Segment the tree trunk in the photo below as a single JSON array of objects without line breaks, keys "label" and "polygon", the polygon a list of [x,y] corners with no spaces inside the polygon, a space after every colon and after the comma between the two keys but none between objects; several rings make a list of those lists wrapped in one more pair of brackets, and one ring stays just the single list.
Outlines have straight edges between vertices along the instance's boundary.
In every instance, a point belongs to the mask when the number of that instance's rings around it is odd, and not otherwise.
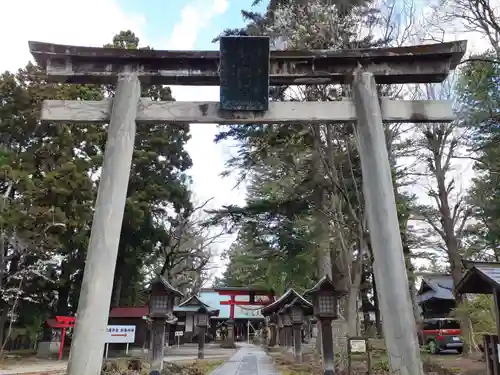
[{"label": "tree trunk", "polygon": [[9,310],[9,306],[5,304],[3,304],[2,311],[0,314],[0,345],[4,345],[5,335],[5,327],[7,322]]},{"label": "tree trunk", "polygon": [[[327,215],[325,215],[325,206],[326,200],[324,188],[324,179],[320,152],[321,144],[319,129],[312,127],[313,139],[312,162],[314,170],[313,178],[315,182],[314,189],[314,229],[316,241],[316,247],[315,251],[317,266],[317,273],[318,279],[324,276],[328,276],[332,280],[332,261],[330,248],[329,225],[329,221]],[[322,355],[322,344],[321,340],[322,334],[320,321],[317,325],[318,331],[316,342],[316,352]]]},{"label": "tree trunk", "polygon": [[[346,313],[347,331],[348,336],[357,336],[358,308],[358,301],[360,293],[361,277],[361,271],[357,269],[362,267],[360,265],[356,264],[353,269],[354,278],[350,286],[347,299]],[[361,263],[361,260],[357,260],[356,263]]]},{"label": "tree trunk", "polygon": [[[6,254],[6,244],[5,239],[6,233],[4,228],[2,224],[0,231],[0,290],[3,294],[5,280],[6,272],[7,267],[5,258]],[[13,182],[9,182],[6,190],[4,194],[0,203],[0,212],[3,214],[8,202],[9,196],[11,196],[14,192],[13,186]]]},{"label": "tree trunk", "polygon": [[383,334],[381,322],[381,317],[378,297],[376,283],[372,264],[371,268],[372,270],[371,274],[373,290],[373,296],[375,312],[375,324],[377,335],[378,337],[383,338]]},{"label": "tree trunk", "polygon": [[[444,241],[446,245],[452,275],[455,297],[457,305],[463,302],[463,297],[457,293],[455,289],[462,277],[462,264],[460,254],[459,243],[455,229],[455,225],[449,202],[448,190],[446,186],[446,170],[443,170],[440,157],[435,153],[435,174],[437,182],[440,205],[440,210],[441,220],[444,236]],[[462,336],[468,338],[470,332],[469,325],[470,327],[469,317],[466,315],[457,317],[460,319]],[[468,353],[471,349],[466,341],[464,344],[463,352]]]},{"label": "tree trunk", "polygon": [[63,262],[61,272],[60,280],[60,284],[58,288],[58,298],[56,311],[58,315],[66,316],[69,314],[68,303],[69,302],[70,286],[69,275],[70,277],[69,265],[67,262]]},{"label": "tree trunk", "polygon": [[415,320],[417,324],[422,320],[420,310],[417,299],[417,293],[415,283],[414,269],[411,260],[411,252],[409,246],[405,243],[407,243],[406,233],[404,233],[402,237],[403,245],[403,250],[408,277],[409,287],[409,292],[412,304]]},{"label": "tree trunk", "polygon": [[123,279],[122,275],[118,274],[115,280],[115,282],[113,294],[113,306],[115,307],[119,307],[120,305],[122,288],[123,286]]},{"label": "tree trunk", "polygon": [[363,265],[363,270],[361,276],[361,287],[360,285],[361,293],[361,302],[362,302],[361,306],[363,314],[363,335],[367,335],[369,333],[370,323],[370,316],[368,308],[370,304],[368,293],[369,292],[368,283],[369,272],[367,265]]}]

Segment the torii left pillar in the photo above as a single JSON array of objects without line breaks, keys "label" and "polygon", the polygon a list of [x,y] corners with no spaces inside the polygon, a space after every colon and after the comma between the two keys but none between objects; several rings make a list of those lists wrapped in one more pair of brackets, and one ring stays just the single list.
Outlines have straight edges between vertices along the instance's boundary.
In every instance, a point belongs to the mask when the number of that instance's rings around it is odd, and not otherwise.
[{"label": "torii left pillar", "polygon": [[78,306],[74,337],[72,341],[67,375],[92,375],[101,373],[104,344],[115,269],[133,153],[136,128],[136,118],[141,91],[140,83],[135,72],[127,71],[120,75],[113,103],[103,164],[95,208],[87,256]]}]

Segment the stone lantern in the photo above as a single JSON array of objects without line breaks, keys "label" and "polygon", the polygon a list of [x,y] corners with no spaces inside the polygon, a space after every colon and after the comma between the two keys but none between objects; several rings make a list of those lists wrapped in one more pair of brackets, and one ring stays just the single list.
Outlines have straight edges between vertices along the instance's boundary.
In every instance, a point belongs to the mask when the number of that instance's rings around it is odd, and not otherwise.
[{"label": "stone lantern", "polygon": [[302,327],[304,322],[305,316],[311,315],[313,311],[313,306],[310,302],[299,296],[294,298],[291,303],[285,306],[285,308],[288,313],[289,318],[292,325],[293,335],[293,342],[295,359],[297,363],[302,362],[302,352],[301,348],[302,340]]},{"label": "stone lantern", "polygon": [[314,287],[306,292],[306,295],[311,298],[313,306],[313,312],[320,322],[320,326],[323,357],[325,370],[323,375],[335,375],[334,350],[333,343],[332,320],[339,318],[338,307],[339,307],[338,300],[340,296],[345,294],[345,292],[336,290],[332,282],[329,277],[324,276]]},{"label": "stone lantern", "polygon": [[278,329],[278,341],[279,346],[286,346],[286,342],[285,329],[283,322],[283,313],[282,315],[281,311],[277,311],[276,313]]},{"label": "stone lantern", "polygon": [[277,318],[276,314],[269,315],[269,319],[268,323],[270,330],[269,345],[270,347],[274,347],[277,343],[277,328],[278,330],[277,323]]},{"label": "stone lantern", "polygon": [[293,333],[292,322],[288,311],[285,307],[279,311],[282,317],[282,321],[284,329],[285,335],[285,343],[287,350],[292,350],[293,344]]},{"label": "stone lantern", "polygon": [[149,302],[149,317],[151,321],[151,371],[162,371],[163,365],[165,342],[166,322],[174,320],[173,311],[175,299],[183,297],[183,294],[174,288],[164,277],[161,276],[151,284],[151,292]]},{"label": "stone lantern", "polygon": [[204,351],[206,331],[209,324],[210,312],[206,307],[202,306],[198,310],[195,315],[196,323],[198,330],[198,359],[204,359]]},{"label": "stone lantern", "polygon": [[302,306],[296,305],[291,305],[288,309],[290,318],[292,325],[302,325],[304,318],[304,312]]},{"label": "stone lantern", "polygon": [[159,288],[155,288],[157,289],[152,292],[149,305],[149,316],[152,318],[159,318],[168,317],[169,313],[171,313],[174,305],[175,296],[163,290],[159,290]]}]

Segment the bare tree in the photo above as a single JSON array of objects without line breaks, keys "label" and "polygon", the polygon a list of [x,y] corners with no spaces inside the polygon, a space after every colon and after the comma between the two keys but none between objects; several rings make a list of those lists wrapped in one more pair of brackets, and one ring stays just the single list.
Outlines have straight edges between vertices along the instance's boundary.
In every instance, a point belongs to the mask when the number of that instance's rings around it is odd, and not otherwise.
[{"label": "bare tree", "polygon": [[441,15],[435,19],[440,21],[443,28],[450,25],[461,26],[458,30],[473,33],[487,40],[496,53],[497,58],[500,58],[500,2],[497,0],[441,0],[436,8],[436,14]]},{"label": "bare tree", "polygon": [[208,204],[213,198],[210,198],[187,213],[183,213],[179,214],[171,226],[168,235],[169,240],[167,244],[162,246],[160,250],[160,257],[162,265],[161,270],[161,274],[171,282],[173,286],[184,292],[195,293],[199,290],[208,279],[210,270],[213,265],[211,263],[213,259],[213,247],[224,234],[224,230],[215,229],[206,225],[204,215],[204,210]]},{"label": "bare tree", "polygon": [[[417,218],[425,221],[439,238],[441,248],[446,252],[455,286],[459,282],[462,276],[461,251],[461,242],[471,211],[465,199],[465,192],[461,187],[460,176],[455,169],[454,160],[462,155],[464,148],[463,132],[459,128],[457,122],[445,123],[430,124],[420,127],[417,133],[419,138],[418,143],[421,148],[419,158],[429,178],[429,183],[426,189],[426,193],[430,200],[428,204],[420,205]],[[441,86],[439,91],[435,86],[427,85],[423,93],[426,98],[431,99],[450,97],[452,88],[450,83]]]},{"label": "bare tree", "polygon": [[[464,146],[464,134],[458,126],[458,122],[429,124],[419,127],[416,132],[417,144],[420,148],[418,152],[418,160],[423,171],[427,176],[428,184],[420,183],[428,198],[428,202],[420,204],[414,214],[414,219],[424,223],[427,227],[427,234],[434,243],[434,250],[441,250],[450,268],[454,287],[456,287],[463,276],[461,259],[463,255],[462,239],[465,234],[465,229],[472,212],[466,200],[465,189],[462,189],[460,175],[456,169],[455,159],[463,156]],[[439,86],[426,85],[421,95],[428,99],[439,99],[450,98],[452,93],[452,83],[448,82]],[[470,323],[468,317],[462,315],[461,319],[463,334],[468,336]],[[461,302],[462,295],[455,293],[456,301]]]}]

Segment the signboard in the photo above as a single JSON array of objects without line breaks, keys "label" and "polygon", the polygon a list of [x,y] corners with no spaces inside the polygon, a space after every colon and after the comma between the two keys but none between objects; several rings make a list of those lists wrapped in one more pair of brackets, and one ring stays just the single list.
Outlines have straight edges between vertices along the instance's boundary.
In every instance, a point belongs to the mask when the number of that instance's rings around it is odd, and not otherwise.
[{"label": "signboard", "polygon": [[135,337],[136,326],[130,325],[108,325],[107,328],[105,343],[134,343]]},{"label": "signboard", "polygon": [[176,337],[183,336],[183,331],[175,331],[175,335]]},{"label": "signboard", "polygon": [[220,109],[224,110],[241,111],[268,111],[269,85],[270,53],[270,43],[268,37],[238,37],[230,36],[220,38],[220,64],[219,68],[220,82]]},{"label": "signboard", "polygon": [[350,343],[351,353],[366,353],[367,349],[366,346],[366,342],[367,341],[358,339],[356,340],[350,340]]}]

